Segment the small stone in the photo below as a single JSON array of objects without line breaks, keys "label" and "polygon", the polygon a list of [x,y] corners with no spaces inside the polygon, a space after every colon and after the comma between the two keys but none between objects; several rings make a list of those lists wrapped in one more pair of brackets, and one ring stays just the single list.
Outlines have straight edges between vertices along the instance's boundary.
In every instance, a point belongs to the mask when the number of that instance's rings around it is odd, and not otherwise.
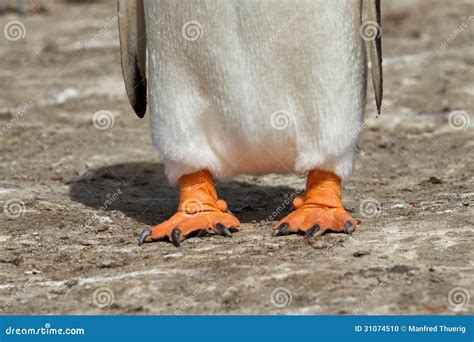
[{"label": "small stone", "polygon": [[79,244],[84,246],[88,246],[99,245],[100,243],[96,240],[83,240],[79,241]]},{"label": "small stone", "polygon": [[360,251],[353,253],[353,257],[362,257],[368,255],[370,255],[370,252],[366,251]]},{"label": "small stone", "polygon": [[434,176],[431,176],[429,179],[424,181],[420,183],[420,185],[431,184],[442,184],[443,182],[442,180]]},{"label": "small stone", "polygon": [[441,184],[442,182],[442,180],[436,177],[432,176],[433,177],[430,177],[428,181],[433,184]]},{"label": "small stone", "polygon": [[24,273],[27,275],[35,275],[40,273],[42,272],[36,269],[32,269],[34,270],[25,271]]},{"label": "small stone", "polygon": [[5,108],[1,108],[3,109],[0,109],[0,120],[9,120],[13,117],[12,112],[11,110]]},{"label": "small stone", "polygon": [[17,256],[5,255],[1,255],[0,258],[0,263],[11,264],[15,265],[16,266],[20,265],[21,261],[21,258]]},{"label": "small stone", "polygon": [[101,225],[103,226],[99,226],[97,229],[97,232],[102,232],[108,230],[109,227],[106,225]]},{"label": "small stone", "polygon": [[111,218],[107,216],[97,216],[97,220],[99,224],[104,224],[111,223],[113,222]]},{"label": "small stone", "polygon": [[175,253],[173,253],[164,255],[165,258],[178,258],[183,257],[183,253],[179,252]]},{"label": "small stone", "polygon": [[68,288],[70,288],[77,284],[78,282],[78,280],[76,279],[70,279],[66,281],[65,284]]},{"label": "small stone", "polygon": [[382,148],[386,148],[394,146],[395,144],[392,140],[388,138],[384,138],[378,145],[378,147]]},{"label": "small stone", "polygon": [[59,295],[65,294],[65,290],[61,288],[53,288],[51,291],[51,293]]},{"label": "small stone", "polygon": [[110,261],[105,261],[101,262],[98,266],[98,267],[103,268],[111,268],[113,265],[114,264]]},{"label": "small stone", "polygon": [[412,270],[412,267],[405,265],[395,265],[395,266],[388,268],[387,271],[391,273],[396,273],[400,274],[407,273]]}]

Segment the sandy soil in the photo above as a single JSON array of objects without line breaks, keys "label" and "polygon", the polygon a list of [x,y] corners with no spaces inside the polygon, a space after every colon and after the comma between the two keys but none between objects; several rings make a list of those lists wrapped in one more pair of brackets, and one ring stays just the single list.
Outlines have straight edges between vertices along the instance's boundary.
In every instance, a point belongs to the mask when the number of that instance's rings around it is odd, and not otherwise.
[{"label": "sandy soil", "polygon": [[[328,235],[305,242],[300,236],[270,238],[272,224],[290,210],[287,198],[304,188],[304,178],[294,176],[241,177],[219,186],[220,193],[241,220],[242,226],[231,240],[218,236],[189,239],[179,249],[166,242],[137,246],[138,233],[170,216],[177,205],[177,191],[166,182],[159,157],[151,145],[148,120],[135,118],[126,99],[120,71],[114,5],[111,0],[104,3],[57,5],[51,13],[21,16],[11,13],[0,16],[0,28],[17,19],[25,27],[23,39],[0,39],[0,203],[4,210],[0,217],[0,310],[7,314],[218,314],[464,314],[473,312],[473,301],[468,298],[474,289],[473,247],[474,149],[474,48],[474,1],[384,1],[385,106],[383,115],[375,121],[372,91],[368,94],[367,124],[355,173],[344,189],[346,208],[363,223],[353,236]],[[93,115],[101,110],[114,118],[104,131],[93,127]]]}]

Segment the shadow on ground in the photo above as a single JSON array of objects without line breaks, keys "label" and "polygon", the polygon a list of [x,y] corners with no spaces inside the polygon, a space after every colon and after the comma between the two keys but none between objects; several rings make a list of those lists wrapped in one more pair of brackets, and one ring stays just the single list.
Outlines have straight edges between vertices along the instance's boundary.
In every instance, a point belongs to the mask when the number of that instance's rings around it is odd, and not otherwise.
[{"label": "shadow on ground", "polygon": [[[165,175],[163,165],[156,163],[127,163],[102,167],[91,171],[85,175],[73,180],[70,184],[70,196],[72,200],[102,211],[116,210],[140,222],[150,225],[154,225],[170,217],[175,211],[178,204],[178,188],[170,185]],[[220,198],[225,199],[231,211],[238,216],[242,223],[250,223],[269,219],[276,220],[287,214],[292,205],[284,205],[298,192],[294,188],[283,186],[263,186],[237,181],[218,183],[217,187]]]}]

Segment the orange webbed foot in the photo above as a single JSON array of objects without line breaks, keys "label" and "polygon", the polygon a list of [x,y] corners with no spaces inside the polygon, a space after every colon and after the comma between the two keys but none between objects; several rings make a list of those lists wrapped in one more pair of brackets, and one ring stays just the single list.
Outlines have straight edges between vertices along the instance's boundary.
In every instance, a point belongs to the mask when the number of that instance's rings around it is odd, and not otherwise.
[{"label": "orange webbed foot", "polygon": [[338,176],[330,172],[314,170],[308,174],[308,177],[305,195],[296,197],[293,201],[293,205],[297,209],[291,213],[277,223],[274,228],[273,236],[278,236],[287,235],[293,233],[300,233],[304,234],[305,238],[322,235],[328,232],[336,232],[352,234],[359,222],[351,217],[343,207],[341,199],[341,181]]},{"label": "orange webbed foot", "polygon": [[303,233],[307,239],[308,238],[325,234],[327,232],[335,232],[351,234],[355,229],[357,225],[357,221],[354,219],[342,208],[314,207],[304,205],[288,215],[275,225],[273,236],[279,236],[294,233]]},{"label": "orange webbed foot", "polygon": [[156,226],[151,230],[145,230],[139,237],[139,246],[144,242],[149,242],[167,239],[172,242],[176,247],[180,246],[182,240],[186,238],[202,232],[221,235],[227,237],[232,237],[230,228],[237,228],[240,224],[239,220],[231,214],[217,211],[206,211],[190,214],[184,212],[178,212],[169,219]]},{"label": "orange webbed foot", "polygon": [[180,187],[180,204],[177,212],[169,219],[159,224],[153,228],[144,230],[140,235],[139,240],[139,246],[145,242],[149,242],[167,239],[172,242],[175,246],[179,246],[184,239],[201,233],[218,234],[227,237],[232,237],[231,230],[241,225],[238,219],[228,211],[225,201],[218,199],[216,191],[213,184],[211,174],[207,171],[201,171],[181,177],[179,181]]}]

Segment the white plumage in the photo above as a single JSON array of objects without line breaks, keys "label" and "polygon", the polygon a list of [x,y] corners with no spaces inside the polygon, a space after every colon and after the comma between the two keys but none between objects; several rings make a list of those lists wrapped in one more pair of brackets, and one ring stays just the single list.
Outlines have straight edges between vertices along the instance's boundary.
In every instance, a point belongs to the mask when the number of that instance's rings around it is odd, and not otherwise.
[{"label": "white plumage", "polygon": [[327,1],[323,0],[234,1],[210,0],[201,1],[165,0],[159,1],[145,1],[146,30],[148,50],[148,95],[154,145],[161,152],[169,179],[174,183],[181,175],[208,168],[218,179],[227,179],[239,174],[304,173],[315,168],[332,172],[347,180],[353,167],[365,102],[366,76],[366,61],[363,41],[359,36],[361,21],[361,2],[350,0]]}]

